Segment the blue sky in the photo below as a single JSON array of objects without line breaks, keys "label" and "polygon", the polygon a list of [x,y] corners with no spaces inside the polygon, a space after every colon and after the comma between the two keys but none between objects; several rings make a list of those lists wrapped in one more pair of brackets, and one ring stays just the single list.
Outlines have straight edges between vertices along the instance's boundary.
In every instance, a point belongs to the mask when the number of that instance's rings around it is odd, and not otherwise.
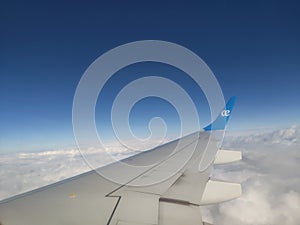
[{"label": "blue sky", "polygon": [[[115,1],[111,3],[98,1],[89,1],[84,3],[51,1],[1,1],[0,6],[0,105],[0,152],[41,150],[75,145],[72,129],[72,102],[76,87],[85,69],[98,57],[105,52],[121,44],[133,41],[149,39],[163,40],[177,43],[186,47],[198,54],[209,66],[216,76],[222,88],[226,99],[233,95],[238,97],[229,129],[239,129],[269,127],[282,127],[300,123],[300,107],[299,103],[300,93],[300,26],[300,4],[295,1],[166,1],[162,2],[158,1]],[[143,75],[148,75],[149,71],[171,78],[185,86],[195,102],[203,119],[203,125],[208,122],[208,110],[202,93],[182,72],[170,67],[153,63],[129,67],[119,72],[127,75],[126,80],[118,79],[118,73],[103,94],[108,96],[106,101],[97,103],[97,122],[99,126],[109,127],[108,108],[111,100],[118,89],[131,80]],[[142,102],[134,108],[132,116],[133,126],[139,131],[152,116],[164,116],[171,127],[178,122],[178,117],[170,105],[158,99],[149,99]]]}]

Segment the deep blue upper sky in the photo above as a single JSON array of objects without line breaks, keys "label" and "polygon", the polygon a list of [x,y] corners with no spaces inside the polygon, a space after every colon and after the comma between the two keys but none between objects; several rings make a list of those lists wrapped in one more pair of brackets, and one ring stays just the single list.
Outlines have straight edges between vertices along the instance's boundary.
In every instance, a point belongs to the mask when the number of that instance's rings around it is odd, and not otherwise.
[{"label": "deep blue upper sky", "polygon": [[[98,56],[112,48],[128,42],[147,39],[156,39],[178,43],[197,53],[212,69],[222,88],[226,99],[233,95],[237,95],[237,102],[229,129],[287,126],[300,123],[300,78],[299,74],[300,68],[300,4],[296,1],[255,1],[227,1],[154,1],[114,1],[110,2],[90,1],[77,3],[73,1],[1,1],[0,6],[0,138],[0,152],[32,150],[38,150],[68,146],[75,144],[72,129],[72,102],[76,87],[84,71]],[[133,117],[140,118],[134,126],[138,126],[138,122],[144,125],[150,117],[162,114],[171,123],[175,123],[177,118],[172,107],[157,99],[149,99],[133,110]],[[185,78],[178,78],[177,82],[183,82],[197,101],[199,91]],[[167,77],[180,72],[159,65],[154,71],[158,73],[162,71]],[[163,110],[153,109],[152,105],[161,104]],[[119,89],[122,82],[115,81],[115,90]],[[99,120],[99,124],[107,124],[106,119]],[[149,65],[143,65],[142,69],[149,71]],[[101,115],[101,107],[97,107]],[[204,98],[199,97],[199,102]],[[203,125],[207,122],[204,118]]]}]

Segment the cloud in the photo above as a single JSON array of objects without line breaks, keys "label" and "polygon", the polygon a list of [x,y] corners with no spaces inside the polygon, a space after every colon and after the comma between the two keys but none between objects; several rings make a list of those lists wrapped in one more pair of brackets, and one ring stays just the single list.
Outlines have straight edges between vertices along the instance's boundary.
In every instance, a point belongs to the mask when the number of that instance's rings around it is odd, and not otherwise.
[{"label": "cloud", "polygon": [[300,127],[294,126],[289,128],[270,131],[248,132],[239,135],[233,134],[229,134],[226,138],[225,145],[243,148],[243,161],[230,165],[219,166],[214,169],[213,176],[220,179],[242,183],[243,193],[240,198],[229,202],[214,206],[206,207],[201,207],[206,220],[215,224],[230,225],[265,225],[269,224],[276,225],[295,225],[300,224],[300,172],[299,168],[300,162]]},{"label": "cloud", "polygon": [[17,194],[64,179],[68,177],[88,170],[88,168],[80,156],[80,154],[77,149],[72,150],[50,151],[31,153],[21,153],[1,155],[0,160],[0,199],[3,199],[13,195]]}]

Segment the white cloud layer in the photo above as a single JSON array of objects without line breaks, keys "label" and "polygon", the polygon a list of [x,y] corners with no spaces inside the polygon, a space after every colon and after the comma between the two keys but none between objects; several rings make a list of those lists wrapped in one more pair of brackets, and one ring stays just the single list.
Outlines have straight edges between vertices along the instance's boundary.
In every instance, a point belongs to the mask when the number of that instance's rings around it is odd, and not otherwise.
[{"label": "white cloud layer", "polygon": [[219,166],[214,169],[213,176],[220,179],[242,183],[243,193],[239,199],[218,205],[207,207],[203,207],[202,211],[207,221],[211,222],[217,225],[300,225],[300,127],[295,126],[290,128],[271,131],[248,132],[243,134],[235,135],[228,134],[225,141],[225,146],[233,146],[243,148],[243,161],[230,165]]},{"label": "white cloud layer", "polygon": [[[243,193],[239,199],[218,205],[207,207],[202,207],[202,212],[206,221],[219,225],[300,225],[300,127],[295,126],[287,129],[245,132],[236,134],[232,133],[227,133],[224,145],[230,147],[243,148],[243,161],[231,165],[217,166],[213,172],[213,176],[219,179],[242,183]],[[77,149],[66,149],[64,150],[58,150],[27,153],[20,153],[0,155],[0,199],[1,199],[61,180],[74,175],[90,170],[82,158],[81,155]],[[85,153],[89,158],[94,160],[92,164],[100,166],[111,162],[115,160],[111,158],[101,150],[93,148],[87,148]],[[134,153],[119,145],[110,145],[107,150],[113,155],[115,159],[119,159],[126,157]],[[142,150],[148,146],[140,146]]]}]

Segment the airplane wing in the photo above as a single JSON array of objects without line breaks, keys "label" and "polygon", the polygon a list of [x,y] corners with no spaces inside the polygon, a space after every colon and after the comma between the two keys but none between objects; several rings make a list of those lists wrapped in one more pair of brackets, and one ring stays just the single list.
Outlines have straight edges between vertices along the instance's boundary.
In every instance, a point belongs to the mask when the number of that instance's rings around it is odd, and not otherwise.
[{"label": "airplane wing", "polygon": [[[0,225],[134,225],[188,225],[203,224],[200,209],[201,205],[213,204],[233,199],[241,194],[241,185],[210,179],[210,173],[214,164],[221,164],[235,161],[241,158],[240,154],[233,151],[219,150],[218,142],[210,136],[214,130],[214,123],[217,123],[217,129],[224,129],[232,108],[233,104],[230,100],[220,115],[224,118],[224,124],[220,127],[220,117],[203,131],[191,134],[187,136],[112,164],[35,190],[4,200],[0,202]],[[123,167],[124,163],[131,166]],[[107,179],[112,177],[115,179]]]}]

